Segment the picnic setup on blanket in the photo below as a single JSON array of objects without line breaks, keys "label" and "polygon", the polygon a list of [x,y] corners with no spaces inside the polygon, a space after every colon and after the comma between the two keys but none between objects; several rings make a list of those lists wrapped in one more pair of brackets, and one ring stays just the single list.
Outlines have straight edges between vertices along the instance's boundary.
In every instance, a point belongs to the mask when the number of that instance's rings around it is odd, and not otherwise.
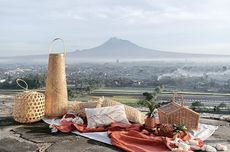
[{"label": "picnic setup on blanket", "polygon": [[[184,104],[183,96],[177,93],[173,94],[171,102],[157,108],[153,108],[149,103],[150,114],[149,112],[147,118],[144,113],[133,107],[122,104],[108,98],[101,97],[95,101],[84,102],[74,101],[68,101],[65,66],[65,56],[66,50],[64,44],[64,53],[51,53],[54,42],[59,41],[64,42],[61,38],[56,38],[51,43],[49,51],[49,59],[45,95],[36,91],[28,90],[28,85],[24,80],[18,79],[17,81],[18,85],[25,89],[25,91],[14,96],[13,115],[15,121],[22,123],[32,123],[42,120],[49,125],[51,132],[57,132],[72,133],[78,135],[117,147],[125,151],[132,152],[165,152],[169,151],[180,152],[188,152],[199,151],[214,152],[218,150],[222,151],[227,150],[226,146],[219,144],[212,146],[205,144],[205,142],[215,131],[219,127],[199,123],[199,114],[186,107]],[[181,104],[177,103],[177,98],[180,97]],[[24,83],[26,87],[23,87],[20,82]],[[152,117],[153,111],[154,113],[154,117]]]}]

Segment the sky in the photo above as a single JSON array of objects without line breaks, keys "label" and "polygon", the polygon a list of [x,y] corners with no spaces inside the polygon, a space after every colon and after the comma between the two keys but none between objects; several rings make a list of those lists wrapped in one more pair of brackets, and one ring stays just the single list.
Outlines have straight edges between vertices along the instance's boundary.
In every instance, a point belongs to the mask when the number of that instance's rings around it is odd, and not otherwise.
[{"label": "sky", "polygon": [[[0,0],[0,56],[12,56],[36,54],[48,54],[49,43],[56,37],[60,37],[65,40],[67,51],[72,51],[91,48],[101,44],[112,37],[116,37],[128,40],[138,45],[146,48],[155,49],[166,51],[179,52],[209,54],[230,54],[230,0],[19,0]],[[57,44],[56,48],[61,50],[61,44]]]}]

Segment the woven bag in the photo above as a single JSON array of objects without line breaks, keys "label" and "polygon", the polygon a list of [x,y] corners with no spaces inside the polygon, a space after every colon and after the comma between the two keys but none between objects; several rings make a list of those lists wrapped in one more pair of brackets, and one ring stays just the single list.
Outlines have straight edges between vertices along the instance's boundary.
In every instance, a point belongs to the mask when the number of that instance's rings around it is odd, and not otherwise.
[{"label": "woven bag", "polygon": [[[22,123],[30,123],[40,121],[44,115],[45,103],[45,95],[36,91],[28,90],[28,86],[26,82],[25,81],[21,79],[17,79],[16,81],[19,86],[24,89],[25,89],[25,91],[16,95],[13,100],[13,117],[15,121]],[[26,87],[21,86],[19,83],[20,81],[25,83]]]},{"label": "woven bag", "polygon": [[[178,93],[174,93],[173,95],[172,102],[169,103],[169,104],[162,106],[159,108],[158,109],[159,119],[161,124],[171,124],[184,125],[186,126],[188,130],[194,130],[198,129],[199,118],[199,114],[188,108],[184,106],[184,101],[183,96],[179,95]],[[177,97],[181,98],[181,105],[177,103],[176,102],[176,98],[179,98]]]}]

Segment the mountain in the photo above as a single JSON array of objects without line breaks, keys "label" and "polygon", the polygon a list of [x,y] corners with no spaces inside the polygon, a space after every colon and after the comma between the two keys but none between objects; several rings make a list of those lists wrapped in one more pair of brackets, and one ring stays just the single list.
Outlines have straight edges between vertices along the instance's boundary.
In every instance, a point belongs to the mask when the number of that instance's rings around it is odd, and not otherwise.
[{"label": "mountain", "polygon": [[87,60],[94,61],[101,61],[105,60],[114,61],[117,59],[133,61],[139,60],[150,60],[166,58],[177,59],[181,59],[202,58],[214,58],[221,57],[219,58],[227,57],[229,58],[230,56],[218,55],[212,55],[196,54],[180,53],[163,51],[150,49],[139,46],[127,40],[120,39],[115,37],[108,39],[105,43],[104,43],[96,47],[90,49],[78,50],[74,52],[69,53],[69,58],[74,58],[77,60],[82,60],[89,61]]},{"label": "mountain", "polygon": [[94,48],[81,50],[78,50],[74,52],[69,54],[69,56],[74,57],[72,56],[83,58],[94,58],[94,59],[98,58],[104,59],[102,58],[111,59],[152,59],[162,57],[160,58],[176,57],[195,56],[200,56],[193,54],[177,53],[162,51],[157,50],[153,50],[141,47],[127,40],[124,40],[113,37],[101,45],[98,46]]},{"label": "mountain", "polygon": [[[68,52],[66,58],[67,62],[71,63],[74,62],[95,62],[93,61],[101,62],[105,62],[118,60],[129,61],[154,60],[156,59],[159,60],[166,59],[183,59],[183,60],[195,58],[200,58],[204,59],[211,58],[215,59],[216,58],[230,58],[230,56],[218,55],[214,55],[194,54],[178,53],[149,49],[139,46],[127,40],[120,39],[115,37],[108,39],[105,43],[104,43],[96,47],[90,49],[78,50],[77,50],[73,52]],[[40,63],[47,63],[48,59],[48,55],[44,55],[32,55],[28,56],[12,57],[0,57],[0,63],[3,62],[22,62],[24,63],[25,61],[29,63],[33,62]]]}]

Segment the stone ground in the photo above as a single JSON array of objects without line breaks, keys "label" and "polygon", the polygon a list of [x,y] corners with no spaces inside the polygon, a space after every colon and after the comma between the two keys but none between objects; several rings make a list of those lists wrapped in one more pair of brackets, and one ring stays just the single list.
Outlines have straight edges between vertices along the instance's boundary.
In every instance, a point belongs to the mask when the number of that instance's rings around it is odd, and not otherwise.
[{"label": "stone ground", "polygon": [[59,133],[51,133],[49,127],[46,123],[40,122],[26,125],[22,125],[14,121],[12,117],[0,117],[0,135],[1,133],[0,142],[0,152],[32,152],[37,151],[42,152],[46,151],[47,152],[110,152],[119,151],[119,150],[109,145],[103,144],[99,142],[82,137],[69,133],[70,134],[63,133],[57,132]]},{"label": "stone ground", "polygon": [[[12,102],[5,100],[1,100],[0,103],[0,152],[45,152],[105,152],[109,152],[122,151],[114,147],[106,144],[105,144],[89,139],[69,133],[69,134],[63,133],[57,132],[59,133],[51,133],[48,125],[41,121],[36,123],[30,124],[20,124],[14,121],[11,115],[12,111]],[[226,121],[222,121],[202,118],[201,121],[203,123],[215,125],[219,126],[218,130],[205,142],[211,145],[218,143],[220,143],[228,146],[230,152],[230,123]]]}]

